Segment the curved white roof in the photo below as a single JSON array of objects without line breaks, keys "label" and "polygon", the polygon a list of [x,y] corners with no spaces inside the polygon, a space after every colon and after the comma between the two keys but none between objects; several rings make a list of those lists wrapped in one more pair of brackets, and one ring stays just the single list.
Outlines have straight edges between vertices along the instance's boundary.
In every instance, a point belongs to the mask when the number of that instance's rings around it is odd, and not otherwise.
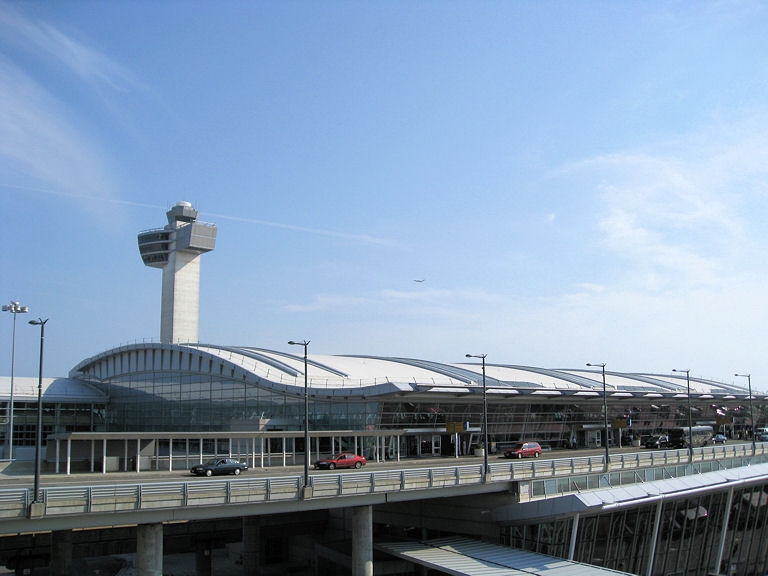
[{"label": "curved white roof", "polygon": [[[137,371],[175,370],[222,375],[288,393],[303,393],[305,380],[303,349],[297,349],[296,353],[249,347],[188,344],[137,343],[109,350],[81,362],[69,373],[74,379],[86,371],[100,380]],[[309,353],[307,360],[306,382],[313,395],[344,396],[373,396],[395,393],[459,395],[482,389],[482,367],[479,361],[451,363],[443,363],[420,359],[356,355],[326,355]],[[603,395],[602,371],[594,369],[552,369],[506,364],[486,363],[486,386],[488,394],[511,397],[526,395],[546,397],[571,396],[586,398]],[[663,398],[687,398],[687,384],[685,374],[619,373],[606,371],[606,390],[609,397]],[[691,397],[719,399],[748,398],[748,389],[729,383],[717,382],[690,376]],[[753,393],[753,398],[766,396]]]},{"label": "curved white roof", "polygon": [[[41,389],[45,402],[61,402],[68,403],[91,402],[107,402],[107,395],[81,380],[70,378],[43,378]],[[13,383],[14,402],[37,402],[39,377],[21,377],[15,376]],[[0,381],[0,398],[5,400],[10,398],[11,386],[11,377],[1,376]]]}]

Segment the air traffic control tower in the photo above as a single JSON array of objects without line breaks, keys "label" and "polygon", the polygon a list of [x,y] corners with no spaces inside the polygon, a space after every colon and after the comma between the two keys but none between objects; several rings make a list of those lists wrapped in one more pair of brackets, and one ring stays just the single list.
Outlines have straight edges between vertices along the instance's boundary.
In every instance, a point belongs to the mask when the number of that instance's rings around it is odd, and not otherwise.
[{"label": "air traffic control tower", "polygon": [[198,213],[189,202],[178,202],[167,214],[168,224],[164,228],[144,231],[138,234],[138,245],[141,256],[145,265],[163,269],[161,315],[161,343],[198,343],[200,255],[215,248],[216,225],[197,221]]}]

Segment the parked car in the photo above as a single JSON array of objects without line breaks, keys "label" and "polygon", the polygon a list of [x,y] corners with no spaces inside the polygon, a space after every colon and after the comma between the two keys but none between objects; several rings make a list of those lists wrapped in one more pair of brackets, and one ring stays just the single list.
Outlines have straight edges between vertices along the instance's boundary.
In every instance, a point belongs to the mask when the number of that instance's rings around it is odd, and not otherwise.
[{"label": "parked car", "polygon": [[538,458],[542,452],[542,448],[538,442],[528,441],[530,442],[520,442],[505,450],[504,454],[505,458],[513,458],[534,457]]},{"label": "parked car", "polygon": [[231,474],[238,475],[242,472],[248,469],[247,464],[242,463],[235,459],[227,458],[220,458],[207,461],[205,463],[193,466],[190,470],[192,474],[208,476],[226,474]]},{"label": "parked car", "polygon": [[669,440],[667,435],[655,435],[646,439],[644,446],[647,448],[656,449],[667,448],[669,445]]},{"label": "parked car", "polygon": [[722,434],[715,434],[712,438],[713,445],[714,444],[725,444],[727,440],[726,436]]},{"label": "parked car", "polygon": [[768,442],[768,433],[757,434],[756,440],[762,442]]},{"label": "parked car", "polygon": [[359,469],[367,463],[367,461],[365,457],[352,453],[340,453],[330,458],[318,460],[314,465],[314,469],[321,469],[323,468],[332,470],[338,468],[355,468]]}]

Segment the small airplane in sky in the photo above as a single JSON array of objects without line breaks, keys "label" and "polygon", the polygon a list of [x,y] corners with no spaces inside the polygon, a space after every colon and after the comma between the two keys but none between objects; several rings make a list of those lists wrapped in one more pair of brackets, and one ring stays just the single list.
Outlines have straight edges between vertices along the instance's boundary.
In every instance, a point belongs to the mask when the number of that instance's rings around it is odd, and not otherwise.
[{"label": "small airplane in sky", "polygon": [[425,279],[415,279],[412,281],[420,283],[425,281]]}]

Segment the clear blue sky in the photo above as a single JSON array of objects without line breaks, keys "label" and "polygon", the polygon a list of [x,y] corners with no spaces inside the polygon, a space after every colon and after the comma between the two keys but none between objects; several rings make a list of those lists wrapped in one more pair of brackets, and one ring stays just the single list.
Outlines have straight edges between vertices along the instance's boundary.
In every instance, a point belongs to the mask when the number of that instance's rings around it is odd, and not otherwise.
[{"label": "clear blue sky", "polygon": [[[733,372],[751,372],[755,389],[768,390],[767,320],[768,98],[768,6],[763,2],[451,2],[163,2],[119,1],[0,2],[0,197],[3,214],[0,289],[3,304],[16,299],[32,309],[17,324],[16,375],[36,376],[39,330],[26,324],[31,317],[47,318],[45,376],[62,376],[85,357],[130,341],[159,338],[161,271],[143,266],[135,243],[138,231],[165,225],[165,211],[178,201],[188,201],[219,228],[216,250],[202,257],[200,341],[288,350],[287,340],[310,339],[310,353],[395,355],[453,362],[469,354],[488,353],[488,361],[560,368],[605,361],[609,370],[668,373],[689,368],[692,375],[733,382]],[[10,374],[12,316],[4,313],[0,327],[0,374]]]}]

